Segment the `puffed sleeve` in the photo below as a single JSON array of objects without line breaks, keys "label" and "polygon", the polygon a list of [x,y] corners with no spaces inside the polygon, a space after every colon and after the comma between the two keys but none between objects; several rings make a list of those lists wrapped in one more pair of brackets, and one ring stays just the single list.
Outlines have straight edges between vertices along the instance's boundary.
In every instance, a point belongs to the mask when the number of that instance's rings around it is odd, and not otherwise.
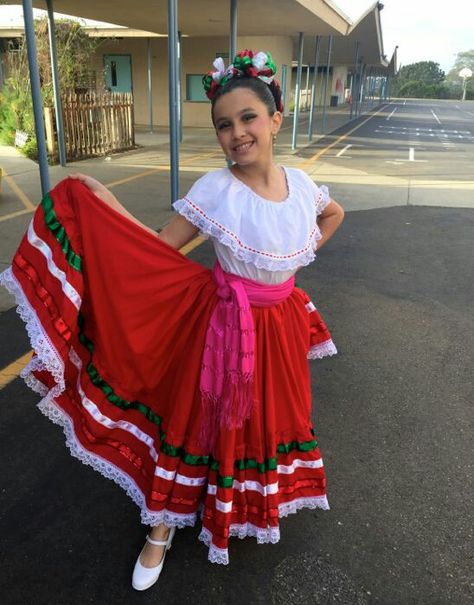
[{"label": "puffed sleeve", "polygon": [[306,172],[300,170],[298,171],[300,178],[301,178],[308,196],[310,196],[315,208],[317,217],[321,214],[331,201],[328,188],[326,185],[317,185]]},{"label": "puffed sleeve", "polygon": [[318,217],[322,213],[329,203],[332,201],[329,195],[328,186],[324,185],[317,186],[314,182],[315,190],[316,188],[315,197],[316,210]]}]

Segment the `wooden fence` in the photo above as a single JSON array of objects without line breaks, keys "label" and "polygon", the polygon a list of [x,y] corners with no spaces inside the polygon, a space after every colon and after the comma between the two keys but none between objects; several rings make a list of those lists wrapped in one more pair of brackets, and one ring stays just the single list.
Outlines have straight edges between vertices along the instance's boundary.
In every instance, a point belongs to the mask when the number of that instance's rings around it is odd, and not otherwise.
[{"label": "wooden fence", "polygon": [[[66,151],[66,156],[69,161],[104,155],[114,152],[133,148],[135,144],[134,129],[133,94],[129,93],[67,93],[61,97]],[[45,108],[46,133],[49,153],[57,157],[54,112],[53,108]]]}]

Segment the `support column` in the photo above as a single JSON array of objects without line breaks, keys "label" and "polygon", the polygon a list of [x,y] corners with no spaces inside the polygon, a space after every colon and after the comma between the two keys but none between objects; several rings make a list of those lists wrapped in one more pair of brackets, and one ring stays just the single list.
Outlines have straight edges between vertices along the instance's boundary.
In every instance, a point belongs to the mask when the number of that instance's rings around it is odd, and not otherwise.
[{"label": "support column", "polygon": [[356,43],[356,48],[354,64],[354,72],[351,85],[351,102],[350,115],[350,119],[353,119],[354,115],[354,108],[355,94],[354,94],[357,90],[358,71],[359,51],[360,42],[358,40]]},{"label": "support column", "polygon": [[66,167],[66,155],[64,133],[64,127],[60,94],[57,59],[55,28],[53,5],[53,0],[47,0],[48,24],[48,32],[50,52],[52,75],[54,99],[56,127],[59,159],[60,165]]},{"label": "support column", "polygon": [[41,92],[36,46],[32,5],[32,0],[23,0],[23,9],[25,28],[25,36],[27,44],[27,49],[31,89],[35,126],[35,131],[38,149],[38,157],[40,174],[41,186],[43,197],[50,189],[50,185],[47,153]]},{"label": "support column", "polygon": [[362,93],[361,96],[359,107],[359,115],[363,112],[363,108],[365,100],[365,92],[366,88],[365,84],[366,74],[365,76],[367,66],[366,64],[362,64],[361,72],[361,76],[360,80],[361,84],[360,92]]},{"label": "support column", "polygon": [[237,0],[230,0],[230,24],[229,47],[229,63],[232,62],[237,52],[237,47],[236,49],[237,41]]},{"label": "support column", "polygon": [[151,38],[147,38],[147,64],[148,86],[148,99],[149,121],[149,130],[150,134],[153,134],[153,102],[152,79],[152,57]]},{"label": "support column", "polygon": [[311,101],[309,121],[308,136],[310,141],[312,140],[313,130],[313,123],[316,101],[316,82],[319,64],[320,46],[320,36],[316,36],[315,41],[315,47],[314,68],[312,84],[311,93]]},{"label": "support column", "polygon": [[179,138],[179,142],[181,143],[183,139],[183,120],[182,107],[183,109],[182,100],[182,48],[181,31],[178,31],[178,43],[177,47],[178,55],[178,62],[177,85],[178,107]]},{"label": "support column", "polygon": [[168,0],[168,68],[169,90],[169,119],[170,141],[170,176],[171,204],[179,198],[179,131],[178,108],[178,96],[177,92],[178,82],[178,28],[177,24],[178,20],[178,7],[177,0]]},{"label": "support column", "polygon": [[368,82],[368,108],[372,108],[373,100],[372,96],[373,88],[373,67],[370,67],[369,71]]},{"label": "support column", "polygon": [[305,87],[306,91],[305,102],[305,111],[308,111],[309,105],[309,97],[308,93],[309,85],[309,78],[310,66],[308,63],[306,71],[306,83]]},{"label": "support column", "polygon": [[332,50],[332,45],[333,37],[331,34],[328,38],[327,62],[326,69],[326,76],[324,85],[323,100],[322,123],[322,133],[324,133],[326,126],[326,103],[327,93],[329,82],[329,74],[330,62]]},{"label": "support column", "polygon": [[357,67],[356,75],[357,74],[356,81],[357,79],[356,90],[356,94],[355,113],[354,117],[357,118],[360,112],[361,98],[362,85],[363,71],[363,63],[362,59]]},{"label": "support column", "polygon": [[295,150],[297,146],[297,134],[299,123],[299,110],[301,85],[302,67],[303,56],[304,40],[304,33],[299,31],[298,59],[297,74],[297,78],[295,90],[295,104],[293,120],[292,145],[292,150]]}]

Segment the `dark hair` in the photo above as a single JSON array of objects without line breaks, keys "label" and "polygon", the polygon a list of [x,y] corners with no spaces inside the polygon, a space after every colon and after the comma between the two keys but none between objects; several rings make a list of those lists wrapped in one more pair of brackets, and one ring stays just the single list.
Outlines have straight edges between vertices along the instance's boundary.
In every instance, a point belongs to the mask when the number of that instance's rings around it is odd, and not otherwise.
[{"label": "dark hair", "polygon": [[226,84],[218,88],[211,102],[211,115],[214,123],[213,109],[216,103],[219,98],[237,88],[247,88],[253,91],[257,96],[267,107],[269,115],[272,116],[277,110],[282,111],[283,109],[281,101],[281,90],[278,83],[273,80],[271,84],[267,84],[259,78],[244,76],[231,78]]}]

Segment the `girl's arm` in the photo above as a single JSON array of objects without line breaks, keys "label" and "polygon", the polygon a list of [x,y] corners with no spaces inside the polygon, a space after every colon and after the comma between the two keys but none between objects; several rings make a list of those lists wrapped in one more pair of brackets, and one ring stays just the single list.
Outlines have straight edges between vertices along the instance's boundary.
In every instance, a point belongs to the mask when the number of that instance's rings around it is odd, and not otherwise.
[{"label": "girl's arm", "polygon": [[103,184],[89,176],[80,173],[70,174],[70,178],[78,179],[83,183],[98,197],[115,210],[157,237],[161,239],[174,248],[179,249],[192,240],[198,231],[198,228],[193,225],[180,215],[174,217],[172,221],[159,233],[144,224],[131,214]]},{"label": "girl's arm", "polygon": [[321,239],[317,241],[317,248],[318,250],[331,238],[342,222],[344,217],[344,210],[337,202],[331,199],[331,201],[317,218],[318,225],[322,235]]}]

